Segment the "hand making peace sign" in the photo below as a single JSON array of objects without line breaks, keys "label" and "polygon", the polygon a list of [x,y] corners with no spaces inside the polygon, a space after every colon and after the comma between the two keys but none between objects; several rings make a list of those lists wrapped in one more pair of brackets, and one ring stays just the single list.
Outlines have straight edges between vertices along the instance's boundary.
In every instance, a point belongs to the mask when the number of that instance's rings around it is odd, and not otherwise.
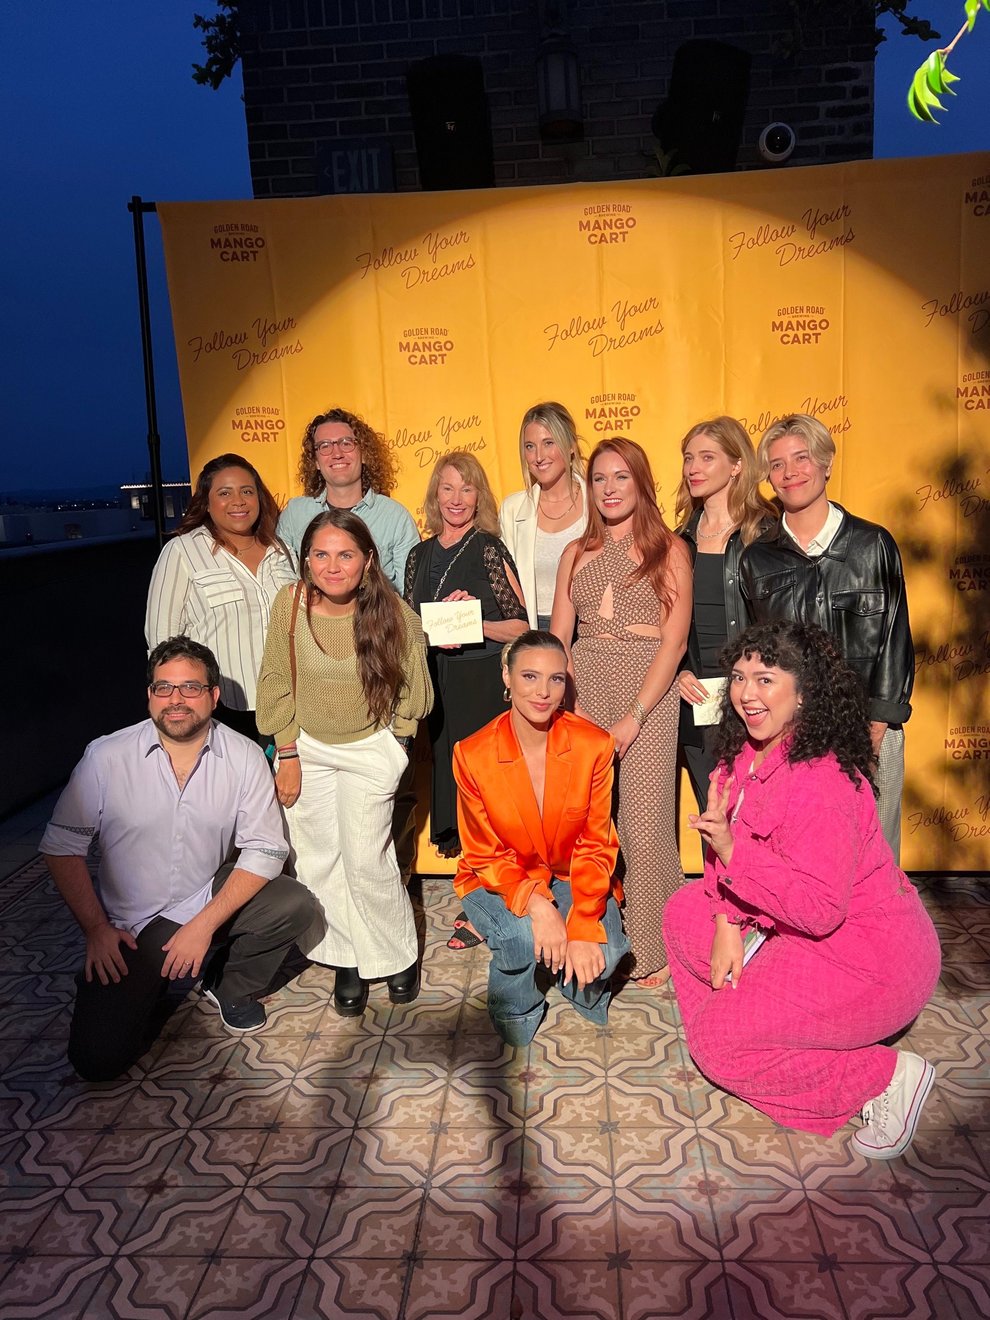
[{"label": "hand making peace sign", "polygon": [[733,839],[727,812],[729,799],[733,781],[731,775],[726,779],[723,789],[719,792],[717,778],[713,776],[709,786],[706,810],[702,815],[688,815],[688,821],[691,828],[695,828],[712,848],[723,863],[727,865],[731,858],[733,850]]}]

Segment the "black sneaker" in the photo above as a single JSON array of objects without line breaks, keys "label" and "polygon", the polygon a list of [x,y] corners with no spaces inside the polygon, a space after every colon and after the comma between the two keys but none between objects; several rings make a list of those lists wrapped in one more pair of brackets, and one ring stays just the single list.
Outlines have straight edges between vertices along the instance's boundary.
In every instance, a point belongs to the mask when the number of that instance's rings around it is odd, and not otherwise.
[{"label": "black sneaker", "polygon": [[218,1007],[224,1025],[232,1032],[247,1033],[258,1031],[266,1025],[267,1017],[265,1009],[261,1003],[253,999],[231,1000],[220,997],[213,989],[204,989],[204,996]]}]

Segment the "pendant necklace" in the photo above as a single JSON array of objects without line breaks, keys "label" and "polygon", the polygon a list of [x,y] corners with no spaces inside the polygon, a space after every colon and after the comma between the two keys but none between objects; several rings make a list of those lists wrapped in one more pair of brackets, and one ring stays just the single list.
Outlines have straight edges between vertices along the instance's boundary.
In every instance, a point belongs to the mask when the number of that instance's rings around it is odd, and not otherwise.
[{"label": "pendant necklace", "polygon": [[711,532],[701,532],[700,520],[696,532],[698,539],[710,540],[718,538],[736,525],[731,521]]}]

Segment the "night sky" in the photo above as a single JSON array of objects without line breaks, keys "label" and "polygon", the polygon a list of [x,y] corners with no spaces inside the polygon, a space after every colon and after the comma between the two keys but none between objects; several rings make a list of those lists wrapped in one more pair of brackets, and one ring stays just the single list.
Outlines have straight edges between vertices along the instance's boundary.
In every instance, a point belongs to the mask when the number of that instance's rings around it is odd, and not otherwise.
[{"label": "night sky", "polygon": [[[4,316],[0,354],[7,383],[0,493],[33,488],[86,488],[144,478],[147,467],[146,427],[131,219],[125,205],[133,193],[150,200],[206,200],[252,196],[239,72],[217,94],[192,82],[190,65],[203,57],[192,13],[212,11],[209,1],[149,3],[144,0],[88,0],[87,5],[7,4],[0,16],[5,75],[0,86],[6,203],[0,212]],[[990,15],[982,11],[974,33],[963,38],[949,65],[963,79],[939,127],[913,121],[904,106],[908,80],[928,50],[917,40],[894,36],[880,47],[877,68],[875,155],[893,158],[990,148]],[[163,469],[166,480],[189,476],[157,220],[146,218],[153,312]],[[961,0],[917,0],[916,12],[933,20],[945,44],[964,18]]]}]

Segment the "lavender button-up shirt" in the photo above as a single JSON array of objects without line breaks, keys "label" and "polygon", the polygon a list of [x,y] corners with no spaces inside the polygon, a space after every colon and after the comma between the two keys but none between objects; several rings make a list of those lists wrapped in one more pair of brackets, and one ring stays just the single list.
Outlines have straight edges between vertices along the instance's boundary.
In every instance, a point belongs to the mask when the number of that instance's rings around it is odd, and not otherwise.
[{"label": "lavender button-up shirt", "polygon": [[90,742],[61,796],[38,849],[50,856],[86,856],[94,836],[98,835],[102,854],[97,883],[100,899],[112,924],[136,934],[157,915],[183,925],[210,902],[214,873],[239,850],[237,867],[270,880],[282,871],[288,852],[269,767],[262,750],[248,739],[215,722],[190,774],[181,790],[151,719]]}]

